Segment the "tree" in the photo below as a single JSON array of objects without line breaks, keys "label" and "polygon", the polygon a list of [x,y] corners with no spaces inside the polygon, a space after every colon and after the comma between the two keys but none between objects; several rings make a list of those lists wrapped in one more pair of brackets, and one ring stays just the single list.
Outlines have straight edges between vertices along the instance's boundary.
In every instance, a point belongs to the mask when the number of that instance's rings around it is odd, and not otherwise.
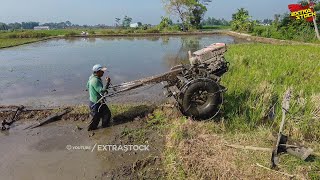
[{"label": "tree", "polygon": [[[316,35],[318,40],[320,40],[320,36],[317,23],[316,22],[316,16],[314,16],[313,19],[314,27]],[[311,2],[312,1],[308,0],[308,3],[311,4]]]},{"label": "tree", "polygon": [[164,5],[165,3],[165,8],[167,12],[167,13],[175,15],[181,20],[183,30],[185,30],[185,26],[189,24],[190,24],[198,28],[200,27],[200,24],[203,18],[205,13],[207,10],[206,5],[209,5],[207,4],[213,0],[163,0]]},{"label": "tree", "polygon": [[162,15],[161,19],[161,23],[160,21],[159,28],[162,29],[167,28],[172,25],[173,25],[173,24],[172,20],[168,17],[163,17]]},{"label": "tree", "polygon": [[143,25],[141,22],[137,22],[139,28],[140,27]]},{"label": "tree", "polygon": [[275,28],[276,27],[277,30],[279,27],[280,19],[281,15],[279,14],[274,14],[274,19],[272,24]]},{"label": "tree", "polygon": [[0,22],[0,30],[8,30],[9,28],[9,26],[7,24],[3,23]]},{"label": "tree", "polygon": [[219,21],[221,21],[221,25],[227,26],[231,25],[229,24],[231,23],[223,18]]},{"label": "tree", "polygon": [[235,30],[251,32],[253,29],[254,22],[250,21],[250,19],[249,12],[243,8],[240,8],[236,13],[232,14],[232,18],[231,25],[232,29]]},{"label": "tree", "polygon": [[164,5],[165,3],[165,8],[167,12],[167,13],[175,15],[179,16],[178,17],[181,21],[182,25],[182,29],[185,30],[187,28],[185,28],[187,21],[187,20],[189,13],[189,6],[190,0],[163,0]]},{"label": "tree", "polygon": [[213,0],[191,0],[189,3],[190,14],[189,18],[190,20],[190,24],[198,28],[200,28],[200,25],[205,13],[207,11],[206,4],[207,6]]},{"label": "tree", "polygon": [[209,17],[205,20],[203,20],[201,24],[204,25],[210,26],[215,25],[225,26],[229,26],[231,24],[223,18],[221,19],[216,19],[213,17]]},{"label": "tree", "polygon": [[32,29],[37,26],[39,26],[39,22],[22,22],[22,28],[25,29]]},{"label": "tree", "polygon": [[73,24],[69,21],[66,21],[65,24],[69,27],[73,26],[71,25]]},{"label": "tree", "polygon": [[261,22],[264,24],[269,24],[269,26],[272,22],[272,20],[270,19],[265,19]]},{"label": "tree", "polygon": [[14,22],[16,23],[12,23],[8,24],[9,28],[10,29],[14,29],[12,30],[17,29],[21,29],[21,27],[22,27],[20,23]]},{"label": "tree", "polygon": [[118,18],[115,18],[116,24],[116,26],[120,26],[120,20],[122,19]]},{"label": "tree", "polygon": [[126,15],[123,19],[122,24],[124,27],[129,27],[132,21],[132,18],[127,16]]},{"label": "tree", "polygon": [[[320,10],[320,5],[319,0],[301,0],[298,2],[304,6],[309,4],[311,5],[312,3],[314,7],[313,7],[315,11],[316,12]],[[316,35],[318,39],[319,41],[320,39],[320,38],[317,22],[317,18],[315,18],[319,16],[318,15],[317,13],[315,17],[313,17],[313,22]]]},{"label": "tree", "polygon": [[[314,8],[316,12],[317,11],[320,11],[320,2],[318,1],[317,1]],[[317,14],[317,16],[318,16],[318,15]]]},{"label": "tree", "polygon": [[64,29],[68,27],[74,27],[77,25],[73,25],[70,21],[65,21],[67,22],[61,22],[57,23],[51,22],[42,24],[42,26],[49,26],[51,30],[52,29]]}]

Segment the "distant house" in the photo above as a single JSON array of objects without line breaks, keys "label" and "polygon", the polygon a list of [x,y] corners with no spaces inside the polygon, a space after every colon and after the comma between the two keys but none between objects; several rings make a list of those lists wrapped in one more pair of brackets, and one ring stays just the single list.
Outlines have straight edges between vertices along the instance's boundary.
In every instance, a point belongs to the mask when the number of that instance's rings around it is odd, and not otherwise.
[{"label": "distant house", "polygon": [[132,28],[136,28],[139,27],[139,24],[137,23],[134,23],[130,24],[131,29]]},{"label": "distant house", "polygon": [[33,30],[50,30],[49,26],[37,26],[33,28],[35,29]]}]

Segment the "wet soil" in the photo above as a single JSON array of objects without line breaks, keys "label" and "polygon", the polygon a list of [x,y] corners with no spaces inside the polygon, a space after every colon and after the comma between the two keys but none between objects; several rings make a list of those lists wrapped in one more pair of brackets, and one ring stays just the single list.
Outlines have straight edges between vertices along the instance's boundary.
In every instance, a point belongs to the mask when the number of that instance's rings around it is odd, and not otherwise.
[{"label": "wet soil", "polygon": [[[124,112],[114,116],[112,126],[104,129],[101,128],[90,133],[86,130],[90,117],[85,113],[70,113],[65,115],[58,121],[33,129],[25,129],[38,121],[51,115],[57,110],[34,111],[22,112],[19,116],[18,120],[11,125],[9,130],[1,131],[0,136],[0,151],[2,156],[0,156],[0,169],[1,179],[23,179],[27,180],[40,179],[117,179],[146,179],[163,177],[163,172],[161,164],[161,153],[163,149],[164,139],[160,132],[153,129],[147,126],[147,116],[153,113],[154,106],[137,105]],[[150,151],[98,151],[98,148],[92,149],[96,145],[148,145]],[[9,121],[13,117],[15,112],[0,112],[0,120],[5,119]],[[91,147],[84,150],[75,148],[80,146]],[[68,150],[68,145],[76,149]],[[9,107],[0,107],[0,110],[4,108]]]},{"label": "wet soil", "polygon": [[66,150],[66,145],[71,144],[86,144],[90,143],[90,140],[85,133],[77,132],[73,131],[73,126],[70,124],[61,124],[49,125],[45,127],[28,130],[22,130],[32,123],[19,121],[13,125],[9,131],[2,132],[0,135],[0,149],[1,155],[0,159],[1,163],[0,168],[1,179],[23,179],[28,180],[39,179],[90,179],[96,175],[101,170],[101,166],[97,164],[100,160],[96,156],[96,154],[83,151],[74,152]]}]

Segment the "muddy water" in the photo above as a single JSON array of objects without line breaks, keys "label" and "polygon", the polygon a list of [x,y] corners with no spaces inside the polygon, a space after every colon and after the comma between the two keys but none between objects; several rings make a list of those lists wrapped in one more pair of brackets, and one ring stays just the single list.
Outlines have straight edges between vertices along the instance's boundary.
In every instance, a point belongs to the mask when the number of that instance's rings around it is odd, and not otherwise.
[{"label": "muddy water", "polygon": [[[211,35],[209,36],[140,37],[110,38],[91,38],[59,39],[6,49],[0,50],[0,104],[53,105],[87,103],[87,92],[85,92],[85,87],[88,77],[91,73],[91,67],[97,63],[107,65],[109,68],[108,76],[110,76],[113,84],[116,84],[164,72],[170,69],[174,65],[178,64],[187,59],[187,51],[190,50],[194,51],[212,43],[221,42],[229,44],[242,42],[230,36],[218,35]],[[143,93],[139,91],[130,95],[125,95],[125,101],[134,101],[139,98],[150,99],[151,94],[161,99],[161,88],[156,86]],[[123,100],[116,99],[115,102]],[[158,101],[155,97],[154,101]]]},{"label": "muddy water", "polygon": [[71,124],[60,124],[49,125],[44,128],[39,128],[31,130],[22,130],[31,123],[19,122],[9,131],[4,132],[0,132],[0,150],[1,154],[0,159],[0,172],[1,176],[0,179],[7,179],[18,180],[22,179],[26,180],[59,179],[93,179],[102,172],[101,160],[97,157],[96,152],[77,150],[67,150],[66,145],[91,145],[87,132],[79,132],[73,129],[75,126]]}]

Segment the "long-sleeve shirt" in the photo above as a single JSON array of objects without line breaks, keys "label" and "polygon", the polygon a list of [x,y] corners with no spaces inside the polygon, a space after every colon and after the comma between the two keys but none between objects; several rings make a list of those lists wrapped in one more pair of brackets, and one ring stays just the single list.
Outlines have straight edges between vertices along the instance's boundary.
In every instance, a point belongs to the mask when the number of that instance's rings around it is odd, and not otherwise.
[{"label": "long-sleeve shirt", "polygon": [[93,74],[93,75],[90,76],[88,81],[87,84],[87,88],[89,91],[90,101],[94,103],[97,103],[100,98],[101,98],[104,93],[107,93],[107,90],[109,86],[109,83],[107,83],[103,88],[103,84],[101,78],[100,78]]}]

